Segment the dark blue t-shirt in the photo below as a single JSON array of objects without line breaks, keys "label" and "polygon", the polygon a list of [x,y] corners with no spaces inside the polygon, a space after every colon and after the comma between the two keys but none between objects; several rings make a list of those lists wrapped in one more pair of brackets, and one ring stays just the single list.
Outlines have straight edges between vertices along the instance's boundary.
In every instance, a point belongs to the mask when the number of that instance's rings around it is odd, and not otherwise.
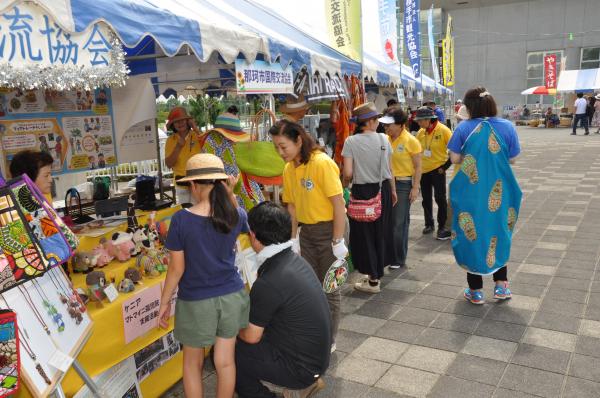
[{"label": "dark blue t-shirt", "polygon": [[[516,129],[509,120],[493,117],[487,119],[493,128],[502,138],[507,146],[509,154],[509,158],[511,159],[519,155],[520,151],[520,145]],[[459,154],[461,153],[461,149],[470,134],[484,119],[482,118],[461,121],[454,131],[450,140],[447,146],[450,151]]]},{"label": "dark blue t-shirt", "polygon": [[169,229],[166,244],[166,248],[173,251],[184,251],[185,263],[185,270],[179,282],[178,298],[187,301],[200,300],[230,294],[245,287],[235,264],[235,253],[237,237],[241,232],[248,232],[247,215],[243,209],[238,208],[239,218],[237,225],[226,235],[215,230],[209,217],[196,215],[187,210],[181,210],[173,215]]}]

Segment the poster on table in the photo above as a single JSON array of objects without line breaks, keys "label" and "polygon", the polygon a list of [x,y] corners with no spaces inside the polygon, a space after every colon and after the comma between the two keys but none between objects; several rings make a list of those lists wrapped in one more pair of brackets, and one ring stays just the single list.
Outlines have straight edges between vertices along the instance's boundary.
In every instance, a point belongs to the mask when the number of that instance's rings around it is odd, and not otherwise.
[{"label": "poster on table", "polygon": [[292,94],[294,89],[293,82],[293,73],[290,65],[284,70],[280,63],[269,63],[264,61],[256,60],[249,64],[244,59],[237,59],[235,63],[236,80],[237,94]]},{"label": "poster on table", "polygon": [[181,344],[175,339],[172,331],[135,353],[133,357],[135,365],[135,374],[137,377],[137,381],[141,383],[145,379],[153,372],[178,353],[182,348]]},{"label": "poster on table", "polygon": [[405,46],[414,77],[418,79],[421,75],[421,63],[420,40],[420,27],[419,23],[420,17],[420,0],[405,0],[404,25],[404,30]]},{"label": "poster on table", "polygon": [[[36,397],[45,397],[50,395],[70,365],[73,358],[77,357],[92,332],[92,322],[84,305],[78,309],[80,317],[72,310],[74,302],[63,302],[60,295],[69,296],[70,283],[59,266],[55,267],[42,276],[2,293],[1,308],[10,308],[17,313],[18,332],[20,343],[21,379],[25,381],[30,392]],[[82,313],[81,308],[85,309]]]},{"label": "poster on table", "polygon": [[378,0],[379,26],[382,50],[386,63],[398,63],[398,45],[397,30],[396,7],[396,0]]},{"label": "poster on table", "polygon": [[25,150],[30,150],[46,152],[53,158],[52,172],[56,175],[117,165],[110,89],[67,91],[58,91],[46,89],[32,90],[10,89],[0,88],[0,135],[6,170],[15,153]]},{"label": "poster on table", "polygon": [[[97,387],[103,392],[105,397],[124,398],[142,398],[139,382],[136,376],[136,366],[134,357],[130,357],[97,376],[93,377]],[[86,385],[75,394],[74,398],[96,398]]]},{"label": "poster on table", "polygon": [[129,343],[135,339],[145,334],[149,331],[158,327],[158,316],[161,294],[161,284],[156,285],[143,289],[122,303],[122,315],[124,326],[124,334],[125,344]]}]

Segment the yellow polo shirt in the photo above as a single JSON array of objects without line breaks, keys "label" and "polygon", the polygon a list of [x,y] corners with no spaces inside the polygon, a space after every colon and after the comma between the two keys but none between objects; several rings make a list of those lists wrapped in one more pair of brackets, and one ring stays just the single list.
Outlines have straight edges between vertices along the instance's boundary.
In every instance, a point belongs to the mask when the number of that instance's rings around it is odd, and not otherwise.
[{"label": "yellow polo shirt", "polygon": [[420,128],[416,137],[423,149],[422,164],[423,173],[426,173],[436,169],[445,164],[448,159],[448,152],[447,145],[452,135],[451,130],[445,125],[443,123],[437,122],[437,124],[431,133],[427,133],[426,129]]},{"label": "yellow polo shirt", "polygon": [[343,193],[339,169],[335,162],[326,154],[316,149],[312,154],[308,163],[295,166],[293,162],[288,162],[284,168],[283,177],[283,202],[295,205],[297,222],[311,224],[321,222],[332,221],[334,216],[332,204],[330,198]]},{"label": "yellow polo shirt", "polygon": [[395,177],[406,177],[413,176],[415,171],[412,157],[422,152],[422,148],[420,142],[405,129],[394,141],[389,137],[392,149],[392,161],[391,165],[394,178]]},{"label": "yellow polo shirt", "polygon": [[[187,160],[192,156],[199,153],[201,148],[200,147],[198,137],[195,132],[191,132],[186,135],[185,143],[180,152],[175,164],[172,168],[174,176],[185,176]],[[165,146],[165,156],[168,157],[174,150],[178,142],[176,134],[172,134],[166,141]]]}]

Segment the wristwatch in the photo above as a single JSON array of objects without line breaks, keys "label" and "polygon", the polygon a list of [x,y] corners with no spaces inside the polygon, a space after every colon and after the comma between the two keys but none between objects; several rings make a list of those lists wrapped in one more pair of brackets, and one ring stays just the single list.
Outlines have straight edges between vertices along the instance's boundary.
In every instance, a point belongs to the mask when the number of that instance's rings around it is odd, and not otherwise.
[{"label": "wristwatch", "polygon": [[338,244],[342,242],[344,242],[344,238],[340,238],[336,239],[332,239],[332,244],[334,245]]}]

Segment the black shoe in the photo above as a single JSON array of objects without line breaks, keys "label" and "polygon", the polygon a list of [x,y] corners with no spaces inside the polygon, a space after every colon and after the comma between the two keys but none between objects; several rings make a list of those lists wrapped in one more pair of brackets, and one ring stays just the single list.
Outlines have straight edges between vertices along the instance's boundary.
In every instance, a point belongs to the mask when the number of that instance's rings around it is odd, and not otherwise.
[{"label": "black shoe", "polygon": [[436,239],[441,240],[449,240],[451,237],[451,232],[444,228],[443,229],[439,229],[437,233]]},{"label": "black shoe", "polygon": [[584,134],[585,135],[589,135],[589,131]]},{"label": "black shoe", "polygon": [[576,135],[576,133],[574,132],[569,135]]},{"label": "black shoe", "polygon": [[422,232],[422,234],[429,234],[433,232],[434,231],[434,227],[432,226],[425,226],[425,227]]}]

